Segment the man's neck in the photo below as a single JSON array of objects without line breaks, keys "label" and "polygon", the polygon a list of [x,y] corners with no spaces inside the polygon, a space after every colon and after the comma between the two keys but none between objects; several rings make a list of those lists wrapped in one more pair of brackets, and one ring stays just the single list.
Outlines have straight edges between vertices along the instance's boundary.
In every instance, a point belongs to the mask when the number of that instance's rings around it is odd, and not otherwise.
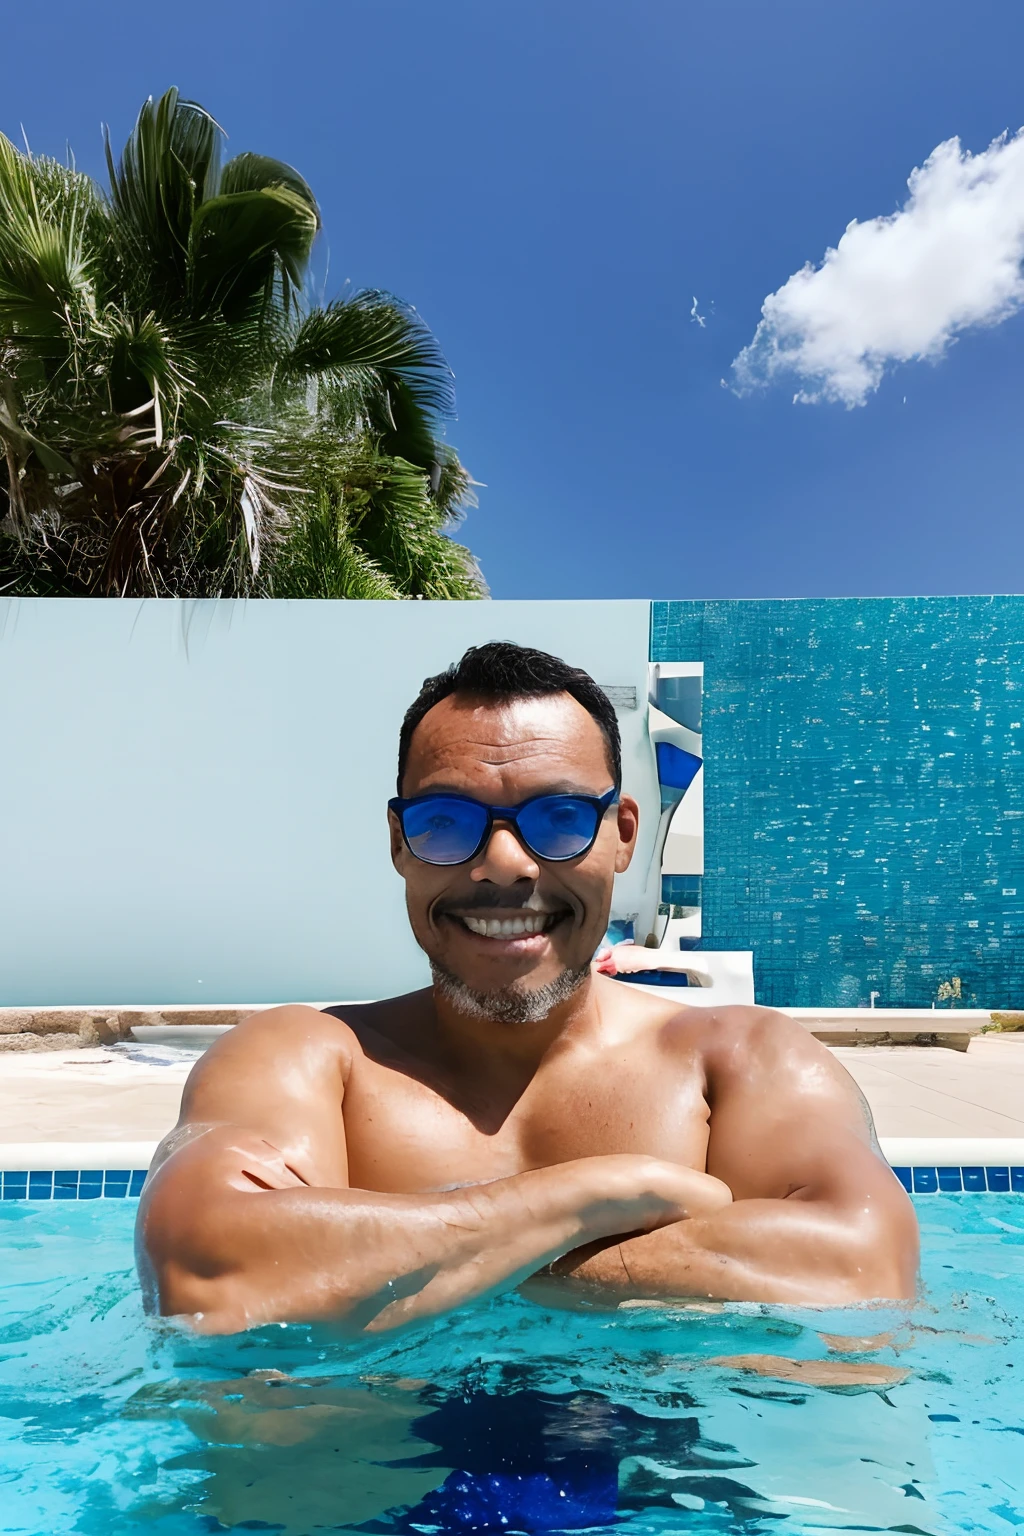
[{"label": "man's neck", "polygon": [[500,1021],[462,1011],[436,982],[432,992],[438,1039],[447,1056],[474,1071],[486,1064],[492,1069],[532,1075],[553,1045],[570,1034],[578,1035],[597,1025],[599,1014],[598,999],[593,977],[588,973],[569,997],[555,1005],[541,1020],[522,1023]]}]

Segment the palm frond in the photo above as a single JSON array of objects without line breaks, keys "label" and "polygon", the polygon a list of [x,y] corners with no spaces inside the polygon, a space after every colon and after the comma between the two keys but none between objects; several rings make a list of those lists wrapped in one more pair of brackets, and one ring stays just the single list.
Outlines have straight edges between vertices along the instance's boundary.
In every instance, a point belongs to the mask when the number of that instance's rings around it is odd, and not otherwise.
[{"label": "palm frond", "polygon": [[90,220],[96,209],[95,191],[88,178],[69,171],[55,177],[51,162],[33,162],[0,134],[0,336],[17,345],[63,335],[85,314],[94,313],[96,301],[93,283],[94,254],[88,239]]},{"label": "palm frond", "polygon": [[250,152],[242,152],[223,165],[217,190],[222,194],[265,190],[281,186],[292,192],[308,205],[316,216],[318,230],[320,226],[320,213],[318,204],[310,186],[296,169],[282,161]]},{"label": "palm frond", "polygon": [[107,138],[105,147],[111,186],[111,200],[129,276],[145,282],[158,309],[186,292],[192,225],[196,207],[216,191],[222,130],[200,104],[182,99],[173,87],[155,103],[150,97],[140,111],[134,127],[116,164]]},{"label": "palm frond", "polygon": [[444,445],[437,438],[432,420],[421,408],[405,380],[399,377],[391,377],[377,396],[370,396],[367,405],[367,420],[383,452],[410,462],[426,472],[430,479],[432,488],[440,482]]},{"label": "palm frond", "polygon": [[476,492],[481,483],[475,481],[450,445],[442,444],[436,474],[432,477],[431,488],[432,498],[444,521],[444,525],[449,531],[461,522],[467,511],[479,505]]},{"label": "palm frond", "polygon": [[410,399],[426,417],[446,416],[454,413],[454,377],[437,341],[416,312],[391,296],[375,290],[365,290],[312,311],[301,324],[292,345],[282,359],[281,369],[284,374],[342,376],[352,370],[364,370],[375,378],[385,392],[396,381],[404,385]]},{"label": "palm frond", "polygon": [[191,308],[201,315],[217,309],[229,315],[245,315],[257,299],[268,298],[274,278],[279,272],[284,284],[283,301],[288,307],[293,291],[301,286],[318,226],[317,210],[288,186],[271,186],[260,189],[237,191],[209,198],[197,209],[193,220],[190,253]]},{"label": "palm frond", "polygon": [[170,330],[151,312],[139,317],[109,305],[96,327],[109,343],[109,357],[106,366],[112,409],[119,415],[134,415],[152,401],[155,428],[154,443],[158,447],[163,439],[163,419],[167,419],[170,430],[174,431],[178,412],[195,382],[183,371]]},{"label": "palm frond", "polygon": [[353,539],[348,524],[343,499],[323,485],[311,503],[296,520],[273,577],[272,592],[274,596],[356,600],[395,599],[401,592],[366,552]]},{"label": "palm frond", "polygon": [[430,496],[429,480],[417,466],[372,450],[354,460],[347,475],[343,493],[351,535],[405,596],[432,598],[473,598],[487,594],[482,578],[468,551],[447,537],[444,528],[445,519]]}]

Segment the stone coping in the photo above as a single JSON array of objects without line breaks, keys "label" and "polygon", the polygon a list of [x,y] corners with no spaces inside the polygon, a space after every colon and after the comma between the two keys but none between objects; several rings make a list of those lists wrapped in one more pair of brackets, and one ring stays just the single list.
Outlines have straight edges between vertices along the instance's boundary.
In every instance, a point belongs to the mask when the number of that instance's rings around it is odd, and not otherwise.
[{"label": "stone coping", "polygon": [[784,1008],[780,1010],[806,1027],[818,1039],[828,1045],[911,1045],[967,1051],[971,1040],[993,1025],[1000,1015],[989,1010],[973,1009],[865,1009]]},{"label": "stone coping", "polygon": [[54,1050],[109,1045],[131,1038],[131,1028],[140,1026],[207,1027],[231,1027],[251,1014],[272,1005],[266,1004],[229,1005],[103,1006],[64,1006],[0,1007],[0,1050]]},{"label": "stone coping", "polygon": [[[908,1022],[937,1024],[952,1023],[971,1028],[980,1028],[1002,1014],[998,1010],[980,1009],[866,1008],[783,1007],[776,1010],[802,1021],[812,1020],[859,1023],[867,1024],[876,1020],[899,1020]],[[1024,1024],[1024,1011],[1019,1018]]]},{"label": "stone coping", "polygon": [[[223,1028],[232,1027],[251,1014],[277,1004],[253,1003],[245,1004],[123,1005],[1,1007],[0,1012],[0,1052],[68,1049],[109,1045],[131,1038],[132,1029],[141,1026]],[[940,1046],[966,1051],[971,1039],[997,1021],[1024,1022],[1024,1015],[977,1009],[837,1009],[792,1007],[778,1010],[798,1021],[827,1045],[859,1044]],[[325,1004],[313,1001],[310,1006],[321,1007]]]},{"label": "stone coping", "polygon": [[60,1171],[86,1168],[104,1170],[115,1168],[131,1171],[148,1168],[158,1145],[155,1140],[54,1142],[41,1141],[0,1144],[0,1171],[28,1171],[36,1168]]}]

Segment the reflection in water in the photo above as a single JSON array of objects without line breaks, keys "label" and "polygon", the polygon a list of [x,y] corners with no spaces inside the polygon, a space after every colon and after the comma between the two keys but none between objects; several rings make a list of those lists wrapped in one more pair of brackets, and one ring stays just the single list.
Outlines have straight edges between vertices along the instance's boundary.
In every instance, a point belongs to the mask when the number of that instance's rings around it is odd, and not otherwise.
[{"label": "reflection in water", "polygon": [[[415,1392],[396,1385],[339,1386],[332,1380],[291,1379],[276,1372],[257,1371],[243,1378],[219,1382],[176,1382],[140,1390],[127,1405],[124,1416],[164,1421],[177,1416],[197,1438],[199,1446],[164,1463],[166,1470],[206,1474],[191,1506],[229,1529],[259,1521],[289,1536],[304,1536],[317,1527],[358,1524],[381,1515],[396,1503],[414,1505],[438,1485],[439,1472],[414,1464],[424,1446],[410,1431],[424,1411]],[[156,1519],[169,1512],[167,1504],[153,1501],[134,1511],[135,1519]],[[413,1459],[412,1466],[393,1465],[405,1456]],[[180,1493],[169,1508],[180,1508]]]},{"label": "reflection in water", "polygon": [[[813,1512],[818,1530],[871,1518],[861,1529],[918,1529],[905,1523],[906,1497],[922,1497],[910,1481],[906,1421],[896,1428],[896,1456],[880,1482],[868,1467],[839,1473],[844,1494],[836,1499],[835,1464],[827,1471],[828,1497],[807,1496],[805,1436],[798,1432],[790,1457],[776,1447],[770,1458],[775,1474],[788,1463],[798,1491],[787,1493],[735,1444],[703,1433],[693,1395],[659,1392],[649,1414],[590,1390],[542,1391],[524,1384],[551,1362],[536,1360],[527,1366],[505,1363],[487,1372],[487,1388],[474,1385],[482,1373],[468,1370],[461,1385],[443,1389],[421,1382],[377,1377],[353,1387],[260,1371],[236,1380],[143,1388],[126,1407],[130,1417],[180,1417],[201,1444],[164,1464],[170,1470],[203,1474],[194,1508],[212,1529],[269,1528],[294,1536],[329,1527],[376,1533],[573,1531],[627,1522],[642,1514],[713,1511],[715,1528],[754,1530],[765,1517],[774,1522]],[[777,1356],[741,1356],[721,1364],[735,1367],[736,1426],[750,1436],[754,1420],[806,1404],[806,1396],[780,1386],[791,1362]],[[870,1392],[861,1371],[834,1385],[841,1394]],[[136,1520],[158,1520],[167,1507],[154,1503],[134,1512]],[[775,1380],[750,1384],[751,1361]],[[873,1469],[884,1465],[875,1457],[861,1457]],[[902,1467],[905,1485],[893,1482]]]},{"label": "reflection in water", "polygon": [[[417,1465],[456,1466],[439,1487],[396,1520],[405,1529],[431,1525],[446,1531],[542,1531],[573,1530],[614,1523],[625,1508],[665,1504],[674,1509],[670,1486],[656,1474],[660,1461],[673,1467],[723,1470],[748,1465],[731,1447],[703,1443],[696,1417],[651,1418],[590,1391],[554,1394],[519,1388],[510,1382],[504,1394],[474,1390],[444,1400],[414,1426],[414,1433],[437,1444],[438,1450],[419,1459]],[[698,1480],[714,1483],[713,1496],[720,1501],[745,1500],[754,1491],[726,1477]]]}]

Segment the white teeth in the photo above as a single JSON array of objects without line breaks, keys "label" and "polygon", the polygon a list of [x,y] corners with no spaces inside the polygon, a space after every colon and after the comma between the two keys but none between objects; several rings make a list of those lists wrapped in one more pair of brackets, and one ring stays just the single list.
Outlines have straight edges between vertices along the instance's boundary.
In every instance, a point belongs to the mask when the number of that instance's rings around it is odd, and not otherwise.
[{"label": "white teeth", "polygon": [[545,931],[553,914],[542,912],[523,914],[514,918],[503,919],[466,916],[463,920],[467,928],[472,932],[481,936],[507,938],[541,933]]}]

